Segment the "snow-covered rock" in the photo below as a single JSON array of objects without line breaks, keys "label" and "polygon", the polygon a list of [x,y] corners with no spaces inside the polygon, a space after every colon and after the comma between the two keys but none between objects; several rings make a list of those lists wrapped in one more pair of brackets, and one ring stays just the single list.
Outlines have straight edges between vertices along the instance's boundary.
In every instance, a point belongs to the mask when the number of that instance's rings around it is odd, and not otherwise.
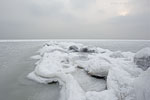
[{"label": "snow-covered rock", "polygon": [[[58,82],[61,87],[60,96],[60,100],[135,100],[136,96],[140,93],[142,92],[137,88],[139,85],[134,82],[138,82],[139,82],[140,85],[145,84],[140,82],[142,79],[140,77],[138,80],[139,75],[143,72],[140,68],[137,67],[133,61],[133,56],[137,66],[138,64],[138,60],[142,58],[143,63],[147,65],[149,65],[148,60],[149,62],[149,49],[144,50],[138,52],[134,57],[134,53],[130,52],[113,52],[109,50],[100,48],[98,47],[92,47],[86,46],[82,44],[69,42],[50,42],[45,45],[38,51],[39,53],[40,54],[32,57],[34,59],[39,59],[33,72],[29,73],[27,77],[40,83],[44,83],[45,84],[53,82]],[[150,89],[148,85],[146,85],[147,91],[144,87],[141,89],[145,90],[141,93],[146,93],[146,98],[148,98],[148,94]],[[148,78],[148,74],[147,73],[146,75],[146,79],[143,79],[144,82]],[[137,91],[135,94],[134,90],[134,86]],[[143,62],[143,58],[147,60]],[[98,76],[98,78],[92,77],[94,76]],[[149,100],[147,99],[140,99],[143,100]],[[144,98],[140,96],[139,98]],[[147,52],[145,55],[145,51]]]},{"label": "snow-covered rock", "polygon": [[80,51],[79,50],[79,48],[77,46],[73,45],[69,47],[69,50],[76,52]]},{"label": "snow-covered rock", "polygon": [[80,52],[89,53],[95,53],[97,51],[95,49],[88,47],[82,47],[81,49],[80,47]]},{"label": "snow-covered rock", "polygon": [[102,57],[97,57],[95,58],[94,58],[90,60],[86,63],[88,63],[88,65],[86,68],[85,66],[85,70],[91,75],[102,77],[109,75],[108,74],[109,68],[112,66],[110,62],[108,62],[110,61]]},{"label": "snow-covered rock", "polygon": [[47,43],[46,42],[46,46],[45,44],[38,52],[41,54],[39,55],[43,55],[45,53],[53,52],[54,51],[58,51],[67,52],[69,48],[69,47],[73,46],[77,46],[75,47],[79,48],[83,47],[83,45],[79,43],[67,42],[59,42],[55,41],[51,41]]},{"label": "snow-covered rock", "polygon": [[76,65],[80,68],[82,68],[89,74],[93,76],[102,77],[104,77],[108,75],[109,68],[112,67],[111,60],[110,62],[109,57],[102,56],[100,53],[100,55],[96,54],[94,55],[90,55],[84,58],[87,58],[83,60],[82,59],[78,60],[75,61]]},{"label": "snow-covered rock", "polygon": [[150,67],[150,48],[146,48],[142,49],[135,54],[134,59],[135,64],[140,68],[144,70],[145,70]]}]

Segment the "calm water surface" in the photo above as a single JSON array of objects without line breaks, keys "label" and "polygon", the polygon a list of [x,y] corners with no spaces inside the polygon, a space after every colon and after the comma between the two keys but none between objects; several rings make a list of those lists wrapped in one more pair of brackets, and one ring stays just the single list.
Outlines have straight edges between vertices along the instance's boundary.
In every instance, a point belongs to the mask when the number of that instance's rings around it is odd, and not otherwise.
[{"label": "calm water surface", "polygon": [[59,96],[59,91],[60,89],[57,84],[48,85],[42,84],[37,83],[33,81],[27,79],[26,77],[29,72],[33,71],[34,67],[34,63],[37,62],[31,59],[30,58],[31,55],[32,57],[42,44],[41,42],[27,42],[21,43],[23,42],[14,43],[0,43],[0,100],[58,100]]}]

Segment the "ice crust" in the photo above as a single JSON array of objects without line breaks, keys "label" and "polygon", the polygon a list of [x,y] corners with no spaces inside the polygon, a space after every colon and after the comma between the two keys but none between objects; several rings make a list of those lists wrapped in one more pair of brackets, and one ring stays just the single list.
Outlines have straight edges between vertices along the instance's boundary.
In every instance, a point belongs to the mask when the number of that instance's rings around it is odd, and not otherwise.
[{"label": "ice crust", "polygon": [[[145,83],[146,79],[149,79],[149,70],[145,72],[141,70],[141,69],[137,67],[133,60],[135,54],[131,52],[123,52],[119,51],[113,52],[109,50],[100,48],[98,47],[86,46],[82,44],[78,43],[66,42],[60,42],[50,41],[52,42],[45,43],[45,45],[37,52],[40,54],[32,57],[34,59],[38,59],[38,60],[35,65],[36,66],[34,71],[28,74],[28,78],[38,82],[41,83],[46,84],[54,82],[58,82],[61,88],[60,95],[60,100],[148,100],[149,95],[150,91],[150,86]],[[138,88],[138,86],[146,86],[147,90],[143,87],[141,92]],[[147,96],[141,97],[144,95],[139,95],[142,91]],[[137,98],[143,98],[141,99],[135,99]]]}]

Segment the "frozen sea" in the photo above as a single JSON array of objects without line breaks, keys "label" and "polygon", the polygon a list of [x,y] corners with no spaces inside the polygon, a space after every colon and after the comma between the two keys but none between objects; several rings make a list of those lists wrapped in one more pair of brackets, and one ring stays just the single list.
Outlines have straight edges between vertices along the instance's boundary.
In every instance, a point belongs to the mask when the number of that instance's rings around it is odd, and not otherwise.
[{"label": "frozen sea", "polygon": [[[36,60],[32,60],[30,57],[36,54],[36,51],[47,41],[0,41],[0,100],[58,100],[60,88],[59,88],[58,84],[47,84],[49,85],[41,84],[37,83],[26,78],[27,75],[34,69]],[[96,46],[114,51],[119,51],[117,50],[124,51],[130,51],[135,52],[145,47],[150,47],[150,41],[143,41],[145,40],[140,41],[136,40],[137,41],[115,40],[94,40],[90,41],[86,40],[83,41],[79,40],[74,40],[74,42],[80,42],[84,44],[89,45]]]}]

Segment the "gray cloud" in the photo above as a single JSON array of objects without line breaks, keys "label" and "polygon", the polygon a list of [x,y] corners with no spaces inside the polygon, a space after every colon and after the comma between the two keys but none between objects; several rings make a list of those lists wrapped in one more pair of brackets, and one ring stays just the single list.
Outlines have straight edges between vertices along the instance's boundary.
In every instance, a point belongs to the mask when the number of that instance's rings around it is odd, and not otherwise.
[{"label": "gray cloud", "polygon": [[96,2],[96,0],[70,0],[71,4],[72,6],[73,4],[73,8],[77,9],[81,9],[79,10],[84,9],[86,9],[90,6],[88,5],[92,5],[91,4]]},{"label": "gray cloud", "polygon": [[111,39],[150,39],[150,10],[149,5],[150,5],[148,0],[130,0],[116,1],[112,0],[108,1],[88,0],[0,0],[0,39],[20,39],[51,38],[88,38]]}]

